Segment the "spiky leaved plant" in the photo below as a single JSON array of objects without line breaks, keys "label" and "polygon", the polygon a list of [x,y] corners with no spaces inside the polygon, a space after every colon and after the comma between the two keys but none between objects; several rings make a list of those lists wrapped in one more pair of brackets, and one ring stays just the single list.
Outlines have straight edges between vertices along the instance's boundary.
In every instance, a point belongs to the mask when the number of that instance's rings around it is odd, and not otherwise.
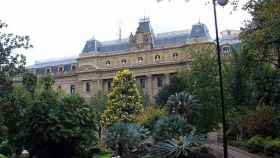
[{"label": "spiky leaved plant", "polygon": [[197,110],[199,105],[199,101],[192,95],[184,91],[178,93],[176,93],[168,98],[167,105],[170,113],[173,114],[178,114],[182,116],[188,120],[189,121],[191,120],[193,113],[195,113]]},{"label": "spiky leaved plant", "polygon": [[138,124],[132,123],[124,123],[118,122],[120,123],[115,123],[111,126],[109,127],[107,131],[106,144],[110,149],[114,151],[116,155],[118,155],[122,157],[133,157],[130,155],[137,151],[139,146],[147,137],[149,133],[149,131],[142,126]]},{"label": "spiky leaved plant", "polygon": [[179,139],[175,139],[167,140],[160,142],[153,146],[153,150],[152,155],[159,158],[188,158],[193,152],[197,150],[201,147],[202,141],[201,137],[194,135],[194,132],[192,132],[188,135],[179,137]]}]

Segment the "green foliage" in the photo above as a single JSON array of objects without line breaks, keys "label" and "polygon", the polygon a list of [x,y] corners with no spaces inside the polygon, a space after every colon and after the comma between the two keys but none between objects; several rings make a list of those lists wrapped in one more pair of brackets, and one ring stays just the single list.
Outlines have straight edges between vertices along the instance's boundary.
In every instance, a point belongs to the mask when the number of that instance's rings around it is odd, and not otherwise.
[{"label": "green foliage", "polygon": [[167,116],[167,112],[164,110],[154,106],[149,106],[151,107],[146,108],[143,114],[144,115],[139,115],[137,119],[138,120],[137,122],[143,125],[144,125],[144,127],[151,130],[159,118],[166,116]]},{"label": "green foliage", "polygon": [[271,107],[267,106],[260,106],[256,108],[256,110],[249,113],[243,123],[245,127],[247,135],[251,137],[252,136],[256,135],[267,136],[277,136],[277,133],[279,129],[276,129],[277,126],[274,123],[274,118],[276,118],[277,114],[278,113],[275,113]]},{"label": "green foliage", "polygon": [[[8,25],[2,21],[0,19],[0,30],[4,30],[0,32],[0,58],[0,87],[1,87],[0,92],[2,92],[3,88],[7,86],[11,86],[6,84],[11,81],[11,79],[20,73],[24,71],[25,59],[25,57],[15,52],[16,49],[23,48],[27,49],[31,47],[32,47],[29,43],[29,36],[23,36],[15,35],[11,33],[6,33],[5,29]],[[6,82],[1,82],[4,81]]]},{"label": "green foliage", "polygon": [[4,155],[0,154],[0,158],[9,158]]},{"label": "green foliage", "polygon": [[179,139],[166,140],[159,142],[153,146],[153,155],[159,158],[187,158],[191,157],[193,152],[197,150],[198,150],[201,145],[201,141],[200,138],[193,134],[193,131],[186,136],[182,137],[177,138]]},{"label": "green foliage", "polygon": [[2,154],[7,155],[11,155],[12,153],[12,152],[9,147],[9,144],[7,140],[5,140],[1,142],[0,145],[0,156]]},{"label": "green foliage", "polygon": [[50,90],[55,82],[52,76],[51,75],[47,75],[43,77],[42,76],[41,81],[43,84],[44,89],[49,90]]},{"label": "green foliage", "polygon": [[108,128],[107,132],[106,143],[109,148],[115,152],[122,157],[126,157],[134,151],[136,150],[143,140],[147,138],[149,132],[142,126],[138,124],[116,123],[114,124]]},{"label": "green foliage", "polygon": [[280,154],[280,139],[273,139],[270,137],[263,138],[263,137],[257,135],[251,138],[247,141],[247,146],[250,151],[256,153],[260,152],[264,153],[269,156],[279,156]]},{"label": "green foliage", "polygon": [[34,155],[40,158],[49,157],[64,157],[62,156],[72,157],[75,155],[81,157],[87,157],[92,154],[91,152],[93,147],[97,144],[96,133],[96,128],[94,119],[94,112],[90,106],[88,106],[82,98],[77,96],[67,96],[60,99],[58,94],[50,90],[46,90],[36,99],[34,104],[28,112],[27,117],[25,123],[24,136],[25,144],[30,152]]},{"label": "green foliage", "polygon": [[165,105],[170,95],[180,92],[184,90],[185,90],[186,86],[185,77],[181,77],[175,76],[170,79],[170,83],[169,84],[164,86],[158,93],[155,97],[156,103],[158,105]]},{"label": "green foliage", "polygon": [[279,137],[278,139],[268,139],[267,137],[265,146],[264,150],[265,154],[269,156],[280,156],[280,141]]},{"label": "green foliage", "polygon": [[279,18],[280,12],[280,7],[279,0],[250,0],[244,5],[243,9],[249,13],[252,17],[251,20],[246,23],[242,31],[241,37],[243,46],[246,52],[251,55],[253,60],[258,64],[267,63],[271,63],[275,64],[279,67],[279,62],[275,61],[275,56],[272,50],[275,49],[279,51],[280,43],[280,31],[279,27],[280,17]]},{"label": "green foliage", "polygon": [[178,138],[186,133],[188,133],[193,130],[193,126],[192,126],[183,118],[179,116],[175,115],[172,116],[164,117],[163,117],[158,120],[155,125],[153,129],[153,136],[156,141],[158,141],[175,138],[175,139]]},{"label": "green foliage", "polygon": [[[13,133],[15,129],[14,127],[18,127],[18,124],[12,124],[17,122],[14,120],[18,120],[22,117],[15,118],[14,116],[20,113],[21,109],[18,109],[20,106],[13,105],[9,106],[14,98],[12,94],[13,92],[13,79],[18,75],[24,71],[25,60],[24,56],[14,51],[19,50],[19,48],[24,48],[26,49],[32,47],[29,43],[29,36],[23,36],[15,35],[11,33],[7,33],[5,29],[8,25],[1,20],[0,21],[0,131],[1,139],[5,139],[8,137],[12,138]],[[14,150],[16,147],[12,145]],[[12,113],[15,111],[19,113]],[[13,128],[14,129],[10,129],[10,127]],[[11,135],[9,131],[11,131]],[[14,141],[9,141],[12,142]]]},{"label": "green foliage", "polygon": [[23,76],[22,83],[26,90],[30,92],[32,94],[34,94],[36,86],[37,86],[37,76],[36,76],[32,73],[25,73]]},{"label": "green foliage", "polygon": [[169,112],[169,113],[173,114],[177,114],[180,115],[186,119],[187,119],[190,123],[193,118],[195,113],[197,113],[198,109],[199,109],[199,105],[198,101],[195,97],[184,91],[178,93],[176,93],[168,98],[167,104]]},{"label": "green foliage", "polygon": [[255,136],[249,139],[247,143],[248,145],[249,150],[252,152],[262,152],[264,148],[265,144],[265,139],[263,137],[256,135],[258,136]]},{"label": "green foliage", "polygon": [[1,105],[0,116],[1,117],[3,117],[3,124],[2,131],[1,131],[5,137],[4,138],[9,141],[7,145],[13,153],[20,152],[22,143],[20,139],[22,135],[23,134],[22,129],[24,126],[24,120],[27,114],[26,110],[32,106],[32,99],[31,94],[27,91],[21,86],[20,85],[16,87],[14,87],[12,92],[6,99],[5,103]]},{"label": "green foliage", "polygon": [[95,96],[91,98],[90,103],[90,104],[94,110],[96,114],[95,118],[97,127],[98,129],[99,134],[99,138],[101,138],[101,127],[102,129],[101,122],[101,117],[102,113],[106,110],[106,107],[108,103],[108,99],[106,95],[105,95],[100,91],[98,91],[98,92]]},{"label": "green foliage", "polygon": [[141,101],[141,97],[137,88],[136,81],[133,75],[133,73],[126,69],[125,70],[119,71],[113,79],[113,85],[111,93],[109,95],[107,108],[102,115],[101,122],[102,120],[102,124],[104,127],[108,127],[111,125],[116,122],[135,122],[136,120],[136,116],[142,114],[143,112],[143,106]]}]

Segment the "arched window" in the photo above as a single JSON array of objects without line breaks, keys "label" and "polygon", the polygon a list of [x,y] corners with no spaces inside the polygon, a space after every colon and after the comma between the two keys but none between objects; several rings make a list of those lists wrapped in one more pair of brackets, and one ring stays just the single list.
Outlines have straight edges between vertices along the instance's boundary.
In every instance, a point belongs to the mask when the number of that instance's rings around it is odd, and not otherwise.
[{"label": "arched window", "polygon": [[139,64],[143,63],[143,57],[138,57],[138,62]]},{"label": "arched window", "polygon": [[122,65],[126,65],[127,64],[127,60],[126,59],[122,59],[121,61]]},{"label": "arched window", "polygon": [[86,82],[85,89],[86,92],[90,92],[91,90],[91,84],[88,80],[88,82]]},{"label": "arched window", "polygon": [[110,60],[106,61],[106,66],[109,67],[110,65],[110,61],[108,61]]},{"label": "arched window", "polygon": [[51,73],[51,68],[47,68],[46,71],[46,73]]},{"label": "arched window", "polygon": [[58,72],[62,73],[64,70],[63,66],[59,66],[58,71]]},{"label": "arched window", "polygon": [[172,59],[177,59],[178,55],[178,53],[173,53],[172,57],[174,58]]},{"label": "arched window", "polygon": [[156,55],[155,58],[155,60],[156,62],[160,60],[160,55]]},{"label": "arched window", "polygon": [[71,68],[72,71],[75,71],[76,70],[76,66],[74,65],[72,65]]}]

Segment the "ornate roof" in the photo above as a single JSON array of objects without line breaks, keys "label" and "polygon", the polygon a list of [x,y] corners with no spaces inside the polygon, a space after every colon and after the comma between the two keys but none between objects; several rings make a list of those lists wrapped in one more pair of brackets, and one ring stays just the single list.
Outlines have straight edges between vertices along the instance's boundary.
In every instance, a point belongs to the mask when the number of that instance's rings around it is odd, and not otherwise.
[{"label": "ornate roof", "polygon": [[[213,41],[209,34],[209,33],[208,29],[205,24],[200,23],[193,25],[191,30],[184,30],[169,32],[164,33],[154,34],[153,30],[150,24],[149,18],[145,18],[140,20],[136,33],[140,32],[149,33],[150,33],[153,39],[152,42],[153,48],[168,47],[166,46],[178,45],[188,43],[194,41],[203,41],[201,42],[209,41]],[[101,42],[94,39],[87,41],[82,51],[82,53],[108,53],[119,52],[128,51],[129,49],[129,38],[124,38],[126,39],[107,41]]]},{"label": "ornate roof", "polygon": [[69,58],[57,59],[51,59],[43,61],[36,61],[35,64],[30,67],[31,68],[35,69],[40,68],[49,67],[63,65],[73,64],[77,63],[77,57],[67,57]]}]

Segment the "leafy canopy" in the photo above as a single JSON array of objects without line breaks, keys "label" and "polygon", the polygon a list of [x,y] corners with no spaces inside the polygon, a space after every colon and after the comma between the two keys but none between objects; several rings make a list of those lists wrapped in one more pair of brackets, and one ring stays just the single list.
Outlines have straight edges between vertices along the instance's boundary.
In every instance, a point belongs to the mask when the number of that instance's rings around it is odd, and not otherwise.
[{"label": "leafy canopy", "polygon": [[116,122],[135,122],[136,120],[136,116],[142,114],[143,112],[143,105],[141,101],[141,97],[137,88],[136,81],[133,75],[133,73],[126,69],[125,70],[119,71],[113,79],[113,86],[108,98],[108,104],[107,108],[103,114],[102,115],[102,119],[101,119],[103,127],[107,127],[111,125]]}]

